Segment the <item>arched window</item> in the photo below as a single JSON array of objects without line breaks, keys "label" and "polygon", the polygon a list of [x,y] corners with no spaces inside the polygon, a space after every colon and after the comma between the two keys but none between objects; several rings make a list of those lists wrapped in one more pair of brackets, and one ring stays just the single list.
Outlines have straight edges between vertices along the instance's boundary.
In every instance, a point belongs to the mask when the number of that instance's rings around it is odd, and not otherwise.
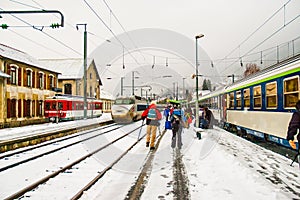
[{"label": "arched window", "polygon": [[44,81],[45,83],[44,76],[44,72],[40,71],[39,70],[38,77],[38,88],[41,89],[45,89],[44,86]]},{"label": "arched window", "polygon": [[29,87],[32,87],[32,74],[33,70],[29,68],[27,68],[26,71],[26,84],[25,85]]},{"label": "arched window", "polygon": [[53,89],[51,88],[55,87],[54,80],[54,75],[50,74],[49,77],[49,84],[50,88],[48,89]]}]

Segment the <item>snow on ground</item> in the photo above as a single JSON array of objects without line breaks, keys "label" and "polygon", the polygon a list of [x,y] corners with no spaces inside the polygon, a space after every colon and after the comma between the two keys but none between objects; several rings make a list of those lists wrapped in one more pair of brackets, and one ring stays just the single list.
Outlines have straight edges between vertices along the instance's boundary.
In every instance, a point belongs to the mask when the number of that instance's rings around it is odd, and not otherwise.
[{"label": "snow on ground", "polygon": [[[141,199],[173,199],[173,161],[175,153],[179,147],[186,170],[189,181],[189,189],[190,199],[204,199],[208,200],[223,199],[261,199],[265,200],[272,199],[300,199],[299,195],[291,193],[285,186],[288,185],[296,185],[296,192],[300,193],[300,171],[297,163],[290,167],[291,160],[260,147],[234,135],[218,128],[203,131],[201,140],[197,139],[193,127],[184,130],[181,136],[182,141],[177,143],[176,145],[172,144],[172,134],[170,130],[166,132],[157,150],[153,161],[151,174],[147,180],[146,187],[142,195]],[[82,199],[123,199],[135,181],[145,158],[149,151],[145,146],[145,138],[141,141],[141,145],[135,149],[133,153],[126,157],[104,176],[97,186],[83,194]],[[11,129],[1,130],[0,135],[0,139],[21,134],[17,129]],[[70,126],[74,123],[65,122],[58,125],[54,124],[36,125],[34,126],[44,130],[50,126]],[[273,176],[283,177],[284,181],[274,184],[272,180]],[[22,127],[22,133],[33,132],[33,126]],[[98,120],[105,120],[110,119],[110,115],[105,115]],[[81,120],[80,124],[89,123],[94,120]],[[142,133],[146,132],[145,125],[142,130]],[[127,166],[132,166],[131,171]],[[135,128],[137,124],[131,126]]]}]

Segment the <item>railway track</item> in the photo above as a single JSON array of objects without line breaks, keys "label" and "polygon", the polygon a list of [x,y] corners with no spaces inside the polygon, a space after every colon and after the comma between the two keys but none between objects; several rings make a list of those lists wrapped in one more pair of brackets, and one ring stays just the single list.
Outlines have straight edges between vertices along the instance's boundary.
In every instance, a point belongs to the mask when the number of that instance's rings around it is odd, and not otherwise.
[{"label": "railway track", "polygon": [[33,133],[25,136],[17,137],[13,139],[9,139],[1,141],[0,142],[0,153],[1,153],[21,148],[31,146],[45,142],[51,140],[58,138],[67,136],[82,131],[91,129],[96,128],[100,126],[104,126],[108,124],[112,124],[114,120],[109,120],[104,122],[85,125],[77,125],[69,126],[65,128],[63,126],[58,129],[57,129],[42,131],[39,130],[38,133]]},{"label": "railway track", "polygon": [[[36,193],[46,186],[49,181],[54,181],[58,179],[58,185],[65,182],[56,177],[61,177],[66,174],[77,174],[82,169],[95,165],[100,165],[93,173],[88,172],[90,179],[95,181],[100,178],[117,162],[121,159],[123,155],[131,149],[136,143],[142,139],[142,137],[134,143],[121,155],[108,165],[104,167],[104,169],[97,161],[95,164],[95,159],[92,156],[103,150],[108,148],[120,140],[125,138],[135,131],[139,129],[139,127],[119,136],[119,133],[115,133],[122,126],[116,125],[112,126],[104,127],[100,130],[91,131],[85,134],[90,134],[93,132],[101,132],[85,138],[75,142],[71,141],[67,144],[55,145],[54,146],[59,146],[52,150],[23,159],[21,154],[35,154],[31,151],[42,150],[38,148],[18,154],[11,155],[6,158],[5,157],[0,160],[1,165],[2,165],[0,174],[2,178],[1,179],[2,184],[5,185],[5,180],[9,180],[13,179],[16,181],[10,181],[10,185],[6,184],[8,188],[2,187],[1,199],[9,199],[34,197]],[[84,150],[82,142],[93,140],[97,138],[103,138],[106,134],[117,135],[115,138],[106,144],[96,148],[92,151],[80,156],[71,152]],[[70,192],[74,195],[73,199],[79,198],[83,191],[90,185],[93,185],[90,180],[88,184],[81,188],[76,187],[76,192]],[[21,172],[28,171],[26,168],[34,169],[34,177],[31,172],[29,173],[18,176]],[[5,165],[9,160],[17,160],[12,163],[14,164]],[[56,160],[59,155],[61,163],[55,163],[54,160]],[[68,185],[70,178],[69,180],[63,184]],[[71,173],[74,169],[77,173]],[[68,140],[74,140],[76,138],[71,138]],[[62,143],[66,143],[66,141],[59,141]],[[101,167],[103,168],[100,172],[98,171]],[[42,193],[40,194],[46,194],[50,192]],[[53,146],[53,144],[48,145]],[[44,146],[40,148],[45,148]]]}]

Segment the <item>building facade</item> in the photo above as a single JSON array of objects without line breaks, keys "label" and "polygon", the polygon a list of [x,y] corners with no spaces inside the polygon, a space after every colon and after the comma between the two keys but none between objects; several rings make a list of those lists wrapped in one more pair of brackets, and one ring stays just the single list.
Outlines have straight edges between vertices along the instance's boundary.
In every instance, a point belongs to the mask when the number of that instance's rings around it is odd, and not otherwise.
[{"label": "building facade", "polygon": [[[62,93],[65,94],[84,96],[84,86],[83,59],[74,58],[72,59],[43,59],[39,61],[49,67],[47,68],[60,72],[60,74],[58,77],[58,87],[62,89]],[[87,97],[92,97],[100,100],[100,87],[102,84],[100,77],[97,70],[96,65],[93,59],[87,59],[87,75],[86,79],[87,81]]]},{"label": "building facade", "polygon": [[39,64],[39,62],[27,54],[23,52],[7,46],[0,44],[0,70],[7,76],[0,78],[0,93],[1,97],[0,101],[0,110],[2,114],[0,116],[0,127],[13,127],[45,122],[44,115],[44,100],[48,97],[56,94],[58,82],[58,72],[50,70]]}]

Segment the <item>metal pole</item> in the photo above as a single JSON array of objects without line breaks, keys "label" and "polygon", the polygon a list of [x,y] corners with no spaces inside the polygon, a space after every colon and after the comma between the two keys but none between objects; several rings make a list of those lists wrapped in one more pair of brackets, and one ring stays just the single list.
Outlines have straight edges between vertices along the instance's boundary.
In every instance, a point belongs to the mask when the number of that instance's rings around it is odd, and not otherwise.
[{"label": "metal pole", "polygon": [[175,82],[173,82],[173,93],[174,99],[176,99],[176,95],[175,86]]},{"label": "metal pole", "polygon": [[132,95],[134,95],[134,71],[132,71]]},{"label": "metal pole", "polygon": [[84,32],[84,119],[87,119],[87,33],[86,28],[87,24],[84,24],[85,29]]},{"label": "metal pole", "polygon": [[201,34],[196,36],[195,35],[196,43],[196,102],[195,106],[196,112],[196,128],[199,128],[199,107],[198,98],[199,100],[198,95],[198,42],[197,42],[199,38],[203,37],[205,35]]},{"label": "metal pole", "polygon": [[178,100],[178,83],[177,81],[176,94],[176,100]]},{"label": "metal pole", "polygon": [[186,78],[183,78],[183,87],[182,98],[185,99],[185,83],[184,83]]},{"label": "metal pole", "polygon": [[84,78],[83,76],[84,82],[84,89],[83,87],[84,91],[84,119],[87,119],[87,32],[86,27],[87,29],[87,24],[76,24],[76,28],[78,31],[78,26],[81,25],[85,26],[84,27]]},{"label": "metal pole", "polygon": [[198,46],[197,41],[198,37],[196,35],[196,99],[195,110],[196,114],[195,112],[196,116],[196,128],[199,128],[199,111],[198,96]]},{"label": "metal pole", "polygon": [[121,84],[120,93],[122,97],[123,95],[123,78],[121,76]]}]

